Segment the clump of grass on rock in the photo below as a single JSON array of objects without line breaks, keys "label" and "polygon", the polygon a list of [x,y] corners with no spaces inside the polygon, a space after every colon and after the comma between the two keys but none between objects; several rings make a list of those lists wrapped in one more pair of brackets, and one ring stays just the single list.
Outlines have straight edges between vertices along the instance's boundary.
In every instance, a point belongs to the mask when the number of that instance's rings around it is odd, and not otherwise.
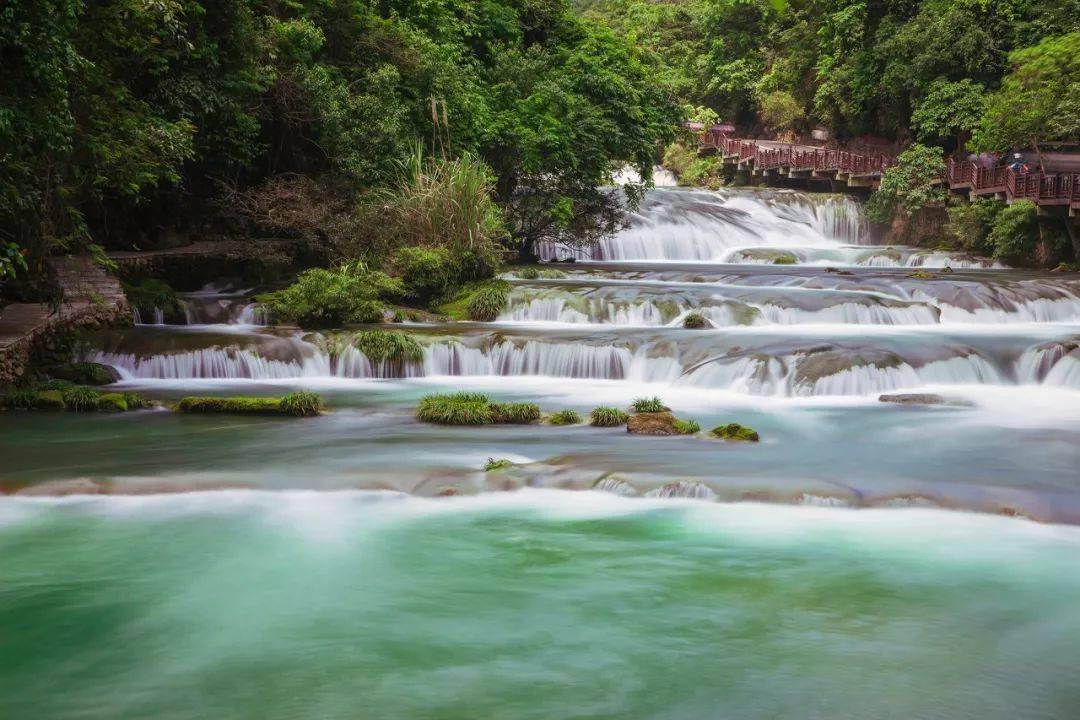
[{"label": "clump of grass on rock", "polygon": [[322,400],[320,396],[308,391],[299,391],[283,396],[280,400],[279,406],[282,414],[298,417],[310,417],[320,414],[322,407]]},{"label": "clump of grass on rock", "polygon": [[449,394],[433,394],[421,398],[416,411],[416,417],[423,422],[451,425],[484,425],[493,423],[492,411],[487,396],[479,393],[460,392]]},{"label": "clump of grass on rock", "polygon": [[89,388],[78,386],[73,386],[62,391],[63,404],[67,410],[75,412],[89,412],[97,409],[101,394],[98,392]]},{"label": "clump of grass on rock", "polygon": [[392,331],[372,330],[358,333],[353,339],[353,345],[359,350],[373,363],[380,363],[386,361],[393,363],[421,363],[424,358],[423,348],[412,336],[406,333]]},{"label": "clump of grass on rock", "polygon": [[539,406],[534,403],[520,402],[522,403],[490,403],[489,407],[493,422],[509,424],[529,424],[538,421],[542,415]]},{"label": "clump of grass on rock", "polygon": [[700,432],[700,426],[695,420],[686,420],[676,419],[674,423],[674,428],[678,434],[690,435]]},{"label": "clump of grass on rock", "polygon": [[473,293],[468,302],[467,309],[469,320],[488,322],[495,320],[506,307],[510,289],[510,284],[502,280],[496,280],[487,283]]},{"label": "clump of grass on rock", "polygon": [[683,318],[683,327],[686,329],[707,329],[712,327],[712,324],[705,316],[698,312],[691,312]]},{"label": "clump of grass on rock", "polygon": [[564,409],[551,414],[548,418],[548,422],[553,425],[571,425],[580,424],[582,419],[579,413],[572,409]]},{"label": "clump of grass on rock", "polygon": [[484,471],[487,472],[502,470],[513,467],[514,463],[508,459],[503,458],[499,459],[493,458],[488,458],[484,467]]},{"label": "clump of grass on rock", "polygon": [[592,426],[599,427],[615,427],[623,425],[627,422],[629,415],[625,412],[617,408],[601,406],[594,409],[590,414],[590,422]]},{"label": "clump of grass on rock", "polygon": [[638,398],[633,401],[632,406],[633,412],[638,413],[654,413],[669,412],[670,408],[665,405],[658,397],[654,397],[650,398]]},{"label": "clump of grass on rock", "polygon": [[759,442],[759,434],[750,428],[736,423],[729,424],[715,427],[709,432],[712,436],[720,439],[732,441],[755,442]]}]

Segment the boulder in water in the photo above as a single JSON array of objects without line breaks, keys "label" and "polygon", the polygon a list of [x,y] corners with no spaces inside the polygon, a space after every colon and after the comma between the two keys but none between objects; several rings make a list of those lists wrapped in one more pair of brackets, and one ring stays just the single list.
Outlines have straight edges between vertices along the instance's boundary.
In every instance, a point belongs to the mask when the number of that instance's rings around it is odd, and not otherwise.
[{"label": "boulder in water", "polygon": [[752,429],[737,423],[730,423],[725,425],[717,426],[710,431],[710,435],[716,438],[728,441],[753,442],[759,442],[760,438],[758,433]]},{"label": "boulder in water", "polygon": [[843,276],[853,276],[856,274],[850,271],[830,266],[825,268],[825,272],[828,273],[835,274]]},{"label": "boulder in water", "polygon": [[907,405],[938,405],[960,407],[971,407],[973,404],[969,401],[957,399],[949,399],[937,394],[929,393],[901,393],[897,394],[884,394],[879,396],[879,401]]},{"label": "boulder in water", "polygon": [[111,384],[120,381],[120,374],[113,368],[96,362],[74,362],[49,366],[45,371],[51,378],[68,381],[80,385],[90,385],[97,386]]},{"label": "boulder in water", "polygon": [[631,415],[627,421],[627,432],[633,434],[659,436],[682,435],[677,426],[677,420],[671,412],[642,412]]}]

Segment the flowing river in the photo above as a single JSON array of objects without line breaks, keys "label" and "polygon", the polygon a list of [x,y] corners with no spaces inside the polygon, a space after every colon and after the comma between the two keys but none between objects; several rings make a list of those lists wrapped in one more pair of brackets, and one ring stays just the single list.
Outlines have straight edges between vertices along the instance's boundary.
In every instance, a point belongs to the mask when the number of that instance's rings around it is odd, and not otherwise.
[{"label": "flowing river", "polygon": [[[0,414],[0,570],[0,717],[70,718],[1074,718],[1080,707],[1080,286],[1077,276],[1005,268],[983,258],[869,243],[857,203],[846,197],[757,190],[703,191],[661,187],[650,192],[627,229],[593,248],[540,247],[545,260],[576,260],[529,280],[509,272],[511,299],[495,323],[400,324],[425,346],[420,363],[377,363],[321,334],[271,326],[242,288],[213,286],[185,295],[187,325],[162,325],[159,318],[102,337],[84,354],[119,370],[123,386],[165,400],[192,394],[275,394],[301,387],[321,392],[331,411],[310,420],[190,415],[157,410],[112,415]],[[536,426],[446,427],[419,424],[411,414],[420,395],[464,388],[581,412],[655,395],[704,428],[737,421],[760,432],[758,444],[725,443],[700,437],[638,437],[618,428]],[[512,459],[508,472],[483,473],[488,457]],[[932,395],[932,402],[882,402],[881,395]],[[709,320],[706,329],[682,328],[692,311]]]}]

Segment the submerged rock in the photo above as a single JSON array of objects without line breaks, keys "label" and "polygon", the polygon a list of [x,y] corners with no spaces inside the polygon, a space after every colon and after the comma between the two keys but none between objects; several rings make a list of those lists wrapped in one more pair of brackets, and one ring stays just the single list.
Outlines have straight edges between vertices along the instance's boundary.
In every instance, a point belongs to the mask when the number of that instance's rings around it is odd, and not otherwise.
[{"label": "submerged rock", "polygon": [[593,484],[592,489],[622,496],[636,496],[638,492],[627,480],[615,475],[607,475],[600,478]]},{"label": "submerged rock", "polygon": [[716,438],[730,441],[753,442],[759,442],[760,438],[758,433],[752,429],[737,423],[728,423],[730,424],[715,427],[710,431],[710,435]]},{"label": "submerged rock", "polygon": [[899,393],[897,394],[884,394],[879,396],[879,401],[884,402],[908,405],[938,405],[958,407],[970,407],[974,405],[970,401],[959,399],[949,399],[937,394],[929,393]]},{"label": "submerged rock", "polygon": [[715,493],[707,486],[699,482],[681,480],[663,485],[646,493],[646,497],[653,498],[683,498],[709,500],[715,499]]}]

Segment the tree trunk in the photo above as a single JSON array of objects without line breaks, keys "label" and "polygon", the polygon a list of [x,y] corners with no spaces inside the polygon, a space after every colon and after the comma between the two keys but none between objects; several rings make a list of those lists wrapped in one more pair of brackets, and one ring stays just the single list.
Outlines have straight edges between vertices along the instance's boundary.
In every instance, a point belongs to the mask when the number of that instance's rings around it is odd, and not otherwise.
[{"label": "tree trunk", "polygon": [[1066,216],[1064,220],[1066,230],[1072,245],[1074,253],[1074,261],[1080,263],[1080,230],[1070,217]]}]

